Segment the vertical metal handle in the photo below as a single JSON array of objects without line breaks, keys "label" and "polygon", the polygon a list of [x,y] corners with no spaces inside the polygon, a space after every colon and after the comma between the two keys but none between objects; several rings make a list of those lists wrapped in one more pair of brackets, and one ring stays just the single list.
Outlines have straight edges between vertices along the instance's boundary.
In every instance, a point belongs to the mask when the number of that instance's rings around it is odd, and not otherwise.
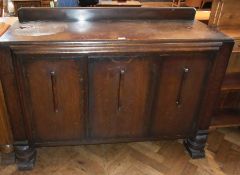
[{"label": "vertical metal handle", "polygon": [[176,101],[176,104],[179,108],[181,106],[182,100],[182,92],[184,84],[186,77],[189,72],[189,68],[185,68],[187,67],[183,68],[182,75],[179,88]]},{"label": "vertical metal handle", "polygon": [[118,91],[118,95],[117,110],[120,111],[121,111],[122,105],[121,99],[121,95],[122,91],[121,93],[122,89],[124,80],[125,71],[126,73],[125,69],[120,69],[119,76],[119,82]]},{"label": "vertical metal handle", "polygon": [[58,103],[57,96],[56,81],[56,75],[54,71],[51,71],[50,73],[51,77],[52,90],[53,98],[53,102],[54,110],[57,114],[58,110]]}]

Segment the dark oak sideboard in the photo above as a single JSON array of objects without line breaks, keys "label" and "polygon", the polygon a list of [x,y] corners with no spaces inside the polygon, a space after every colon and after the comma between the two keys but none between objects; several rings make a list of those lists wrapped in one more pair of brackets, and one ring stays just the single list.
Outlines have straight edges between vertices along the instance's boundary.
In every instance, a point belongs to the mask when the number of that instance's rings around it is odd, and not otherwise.
[{"label": "dark oak sideboard", "polygon": [[184,143],[188,151],[193,158],[204,158],[204,149],[212,116],[233,45],[233,40],[219,32],[194,19],[196,9],[190,8],[61,8],[56,9],[30,8],[23,8],[18,12],[19,20],[0,38],[0,75],[1,81],[0,96],[1,127],[0,144],[3,152],[10,153],[14,150],[19,169],[25,170],[33,167],[36,155],[36,147],[47,146],[109,143],[181,138],[185,139]]}]

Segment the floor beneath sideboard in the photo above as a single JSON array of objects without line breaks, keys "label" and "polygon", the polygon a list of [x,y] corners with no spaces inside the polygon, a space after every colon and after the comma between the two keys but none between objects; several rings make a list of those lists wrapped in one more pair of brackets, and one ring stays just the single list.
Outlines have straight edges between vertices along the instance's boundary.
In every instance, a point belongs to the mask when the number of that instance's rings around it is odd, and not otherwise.
[{"label": "floor beneath sideboard", "polygon": [[0,175],[36,175],[40,174],[63,175],[67,174],[68,175],[240,175],[240,128],[231,128],[211,131],[208,141],[208,146],[206,152],[206,159],[192,160],[187,154],[180,140],[171,141],[145,142],[122,144],[95,145],[87,146],[64,147],[52,148],[42,148],[38,149],[38,153],[37,162],[34,170],[26,172],[18,172],[15,165],[7,166],[0,166]]}]

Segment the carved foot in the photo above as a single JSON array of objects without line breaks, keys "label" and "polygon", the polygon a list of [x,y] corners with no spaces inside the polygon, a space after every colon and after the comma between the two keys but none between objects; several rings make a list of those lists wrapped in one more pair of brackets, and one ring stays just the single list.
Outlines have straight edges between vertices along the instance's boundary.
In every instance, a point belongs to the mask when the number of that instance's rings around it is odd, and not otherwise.
[{"label": "carved foot", "polygon": [[36,153],[37,153],[35,149],[35,148],[28,146],[16,146],[15,148],[16,158],[16,162],[19,170],[29,170],[33,169],[35,163],[36,157]]},{"label": "carved foot", "polygon": [[191,157],[194,159],[203,158],[205,157],[205,152],[204,150],[207,139],[208,133],[208,131],[203,130],[199,130],[196,135],[195,137],[189,138],[184,141],[184,144]]}]

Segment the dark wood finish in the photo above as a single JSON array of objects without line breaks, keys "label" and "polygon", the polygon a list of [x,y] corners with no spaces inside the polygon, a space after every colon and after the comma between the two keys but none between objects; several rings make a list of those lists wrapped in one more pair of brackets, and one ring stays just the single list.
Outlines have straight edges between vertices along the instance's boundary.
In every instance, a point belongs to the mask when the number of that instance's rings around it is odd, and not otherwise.
[{"label": "dark wood finish", "polygon": [[204,148],[207,140],[208,132],[209,131],[199,130],[195,136],[193,137],[187,138],[189,139],[184,140],[184,144],[187,150],[193,159],[202,158],[206,157],[205,156],[205,152]]},{"label": "dark wood finish", "polygon": [[[177,19],[186,20],[193,20],[195,16],[196,10],[192,8],[164,8],[160,11],[156,8],[132,8],[130,7],[126,8],[122,7],[116,8],[110,8],[104,7],[106,8],[81,8],[81,11],[79,11],[79,8],[41,8],[34,9],[28,8],[23,8],[19,11],[18,16],[20,22],[37,21],[74,21],[85,20],[89,21],[98,20],[145,20],[149,19],[154,20],[159,20],[163,19],[168,20],[179,20]],[[118,14],[123,13],[120,15]]]},{"label": "dark wood finish", "polygon": [[212,10],[209,23],[210,26],[216,28],[235,39],[235,44],[229,62],[225,77],[222,86],[221,95],[219,96],[219,100],[216,106],[216,111],[215,116],[212,122],[212,126],[233,126],[240,125],[240,116],[238,112],[240,108],[240,97],[239,99],[240,91],[240,79],[239,81],[240,73],[240,64],[239,60],[240,56],[239,41],[240,36],[239,29],[240,31],[239,15],[240,17],[239,6],[240,5],[239,1],[229,0],[215,0],[213,4]]},{"label": "dark wood finish", "polygon": [[211,55],[211,53],[201,54],[196,53],[191,55],[185,54],[180,54],[173,56],[166,57],[161,64],[159,64],[158,70],[156,74],[159,75],[158,84],[156,88],[156,92],[154,95],[156,100],[153,107],[152,116],[151,131],[153,135],[161,135],[168,136],[166,135],[178,136],[176,135],[183,137],[189,135],[195,129],[196,125],[196,116],[198,113],[200,101],[202,97],[202,89],[206,84],[205,80],[208,75],[212,65],[211,58],[214,59]]},{"label": "dark wood finish", "polygon": [[3,0],[1,0],[0,3],[0,17],[4,16],[3,15],[3,11],[4,9],[3,4]]},{"label": "dark wood finish", "polygon": [[9,118],[6,104],[4,95],[2,83],[1,78],[0,80],[0,144],[1,160],[0,162],[5,165],[11,164],[14,163],[13,141],[13,139],[11,127],[9,122]]},{"label": "dark wood finish", "polygon": [[25,116],[29,122],[29,127],[32,131],[33,140],[38,142],[45,141],[70,140],[78,140],[82,138],[84,134],[84,123],[86,112],[86,90],[87,86],[85,85],[86,81],[86,59],[83,58],[67,57],[42,56],[34,56],[33,58],[27,55],[17,55],[16,58],[19,71],[18,78],[21,85],[21,91],[27,92],[23,94],[25,111],[28,115]]},{"label": "dark wood finish", "polygon": [[225,77],[224,81],[222,85],[222,89],[223,91],[226,90],[236,90],[240,89],[240,72],[232,72],[234,73],[229,73],[225,75]]},{"label": "dark wood finish", "polygon": [[[0,63],[1,67],[0,72],[0,76],[4,93],[5,102],[8,109],[8,114],[10,122],[12,132],[14,141],[18,141],[27,139],[26,138],[26,134],[23,123],[23,118],[22,111],[19,98],[18,87],[17,87],[15,75],[11,57],[11,53],[9,48],[5,47],[1,47],[0,58]],[[10,131],[7,132],[10,133]]]},{"label": "dark wood finish", "polygon": [[6,153],[8,153],[13,151],[12,146],[13,141],[11,128],[10,126],[8,113],[5,101],[3,89],[2,85],[2,81],[0,79],[0,151]]},{"label": "dark wood finish", "polygon": [[[228,61],[233,45],[232,39],[215,30],[213,30],[200,22],[193,20],[196,10],[188,8],[181,9],[159,8],[121,8],[117,9],[107,8],[72,8],[46,9],[37,8],[19,10],[20,23],[16,22],[1,38],[0,46],[3,63],[1,77],[5,91],[6,103],[9,110],[15,145],[18,153],[17,159],[23,169],[32,167],[35,157],[34,146],[49,146],[125,142],[133,141],[156,140],[162,138],[176,138],[187,139],[186,146],[193,157],[202,157],[206,139],[198,139],[202,137],[207,138],[207,131],[209,127]],[[8,101],[16,98],[14,110]],[[15,129],[24,129],[23,133],[19,134],[15,133]],[[9,77],[5,77],[4,71],[8,73]],[[53,21],[56,14],[60,15]],[[6,81],[10,79],[11,85]],[[28,21],[37,20],[33,23]],[[18,114],[14,112],[21,110]],[[174,29],[179,29],[176,33]]]},{"label": "dark wood finish", "polygon": [[[217,117],[214,117],[211,124],[212,127],[228,127],[239,126],[240,120],[240,116],[239,118],[240,112],[238,109],[234,108],[226,108],[219,110],[216,114]],[[238,91],[237,98],[238,96],[238,102],[239,100],[239,93]]]},{"label": "dark wood finish", "polygon": [[[211,119],[210,121],[209,118],[212,118],[213,113],[209,113],[208,111],[215,111],[216,109],[216,104],[219,96],[222,83],[224,77],[231,52],[233,47],[233,43],[229,43],[225,42],[220,49],[216,57],[216,59],[220,61],[217,63],[215,62],[213,66],[213,70],[217,70],[218,71],[214,72],[211,71],[210,76],[207,83],[206,83],[209,88],[206,89],[207,95],[208,93],[207,98],[203,98],[203,102],[204,106],[202,110],[201,112],[200,110],[200,116],[202,116],[199,122],[200,126],[199,126],[201,130],[207,130],[207,129],[211,123]],[[206,99],[208,98],[212,100],[210,100]],[[209,85],[211,84],[212,86]]]},{"label": "dark wood finish", "polygon": [[151,82],[152,62],[151,58],[138,58],[134,55],[125,56],[114,56],[91,58],[89,70],[90,94],[89,104],[92,109],[89,109],[90,125],[91,129],[90,135],[92,138],[96,138],[139,137],[145,136],[147,133],[147,126],[149,115],[149,103],[151,103]]},{"label": "dark wood finish", "polygon": [[14,11],[16,15],[18,14],[18,10],[23,7],[41,7],[41,0],[12,0],[14,5]]},{"label": "dark wood finish", "polygon": [[51,0],[41,0],[41,7],[50,7],[50,4]]},{"label": "dark wood finish", "polygon": [[223,109],[231,109],[237,111],[239,107],[239,90],[237,89],[225,89],[227,90],[222,90],[221,97],[221,104],[218,105]]}]

